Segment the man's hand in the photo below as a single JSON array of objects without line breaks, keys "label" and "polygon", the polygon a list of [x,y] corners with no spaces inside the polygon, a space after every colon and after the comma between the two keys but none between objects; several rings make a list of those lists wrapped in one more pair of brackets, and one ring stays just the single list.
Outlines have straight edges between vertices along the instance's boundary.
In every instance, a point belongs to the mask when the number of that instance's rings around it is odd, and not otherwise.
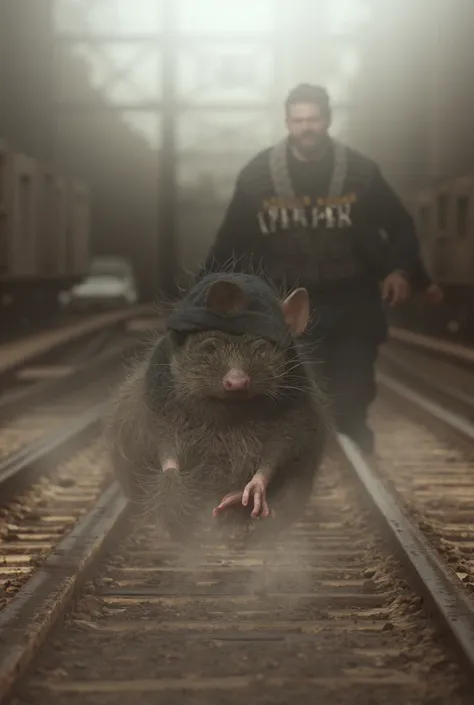
[{"label": "man's hand", "polygon": [[444,295],[441,289],[438,285],[433,283],[423,292],[423,298],[427,301],[434,304],[439,304],[444,299]]},{"label": "man's hand", "polygon": [[410,295],[410,286],[406,277],[402,274],[398,272],[393,272],[385,278],[383,282],[382,293],[383,300],[387,302],[392,306],[407,300]]}]

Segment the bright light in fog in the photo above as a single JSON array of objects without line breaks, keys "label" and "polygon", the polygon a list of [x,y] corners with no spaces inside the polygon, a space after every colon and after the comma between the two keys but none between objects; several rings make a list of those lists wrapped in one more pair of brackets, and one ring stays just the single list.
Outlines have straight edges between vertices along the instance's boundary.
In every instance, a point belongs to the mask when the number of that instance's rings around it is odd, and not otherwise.
[{"label": "bright light in fog", "polygon": [[273,0],[250,0],[235,2],[228,0],[181,0],[178,4],[178,19],[180,30],[188,32],[205,32],[220,33],[231,32],[260,33],[273,30],[278,17],[277,2]]},{"label": "bright light in fog", "polygon": [[[235,3],[228,0],[175,0],[180,31],[217,33],[222,32],[232,32],[259,33],[272,30],[281,11],[291,13],[291,3],[286,0],[241,0]],[[84,30],[87,25],[93,32],[111,34],[124,33],[131,34],[152,32],[158,29],[161,13],[159,0],[56,0],[56,14],[58,26],[62,30],[77,31],[82,23]],[[339,0],[329,3],[328,19],[330,32],[351,31],[369,18],[366,0]],[[317,5],[325,12],[324,7],[329,0],[307,0],[308,7]],[[79,17],[87,17],[87,22],[81,23]]]}]

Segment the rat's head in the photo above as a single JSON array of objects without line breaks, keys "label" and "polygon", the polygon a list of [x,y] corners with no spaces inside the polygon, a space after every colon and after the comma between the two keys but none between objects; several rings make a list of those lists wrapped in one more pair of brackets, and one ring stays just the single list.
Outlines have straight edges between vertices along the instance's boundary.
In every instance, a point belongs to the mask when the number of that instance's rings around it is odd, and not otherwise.
[{"label": "rat's head", "polygon": [[[294,366],[289,353],[292,347],[292,337],[303,333],[307,326],[309,317],[308,295],[305,289],[298,289],[275,307],[286,335],[286,341],[274,342],[258,330],[258,325],[254,322],[251,332],[238,332],[215,329],[183,334],[172,334],[175,343],[171,364],[176,389],[181,396],[202,399],[219,399],[225,401],[245,400],[260,396],[276,397],[285,383],[285,376],[289,369]],[[246,293],[237,283],[224,280],[217,280],[210,289],[207,299],[207,306],[215,315],[227,317],[238,316],[251,309]]]}]

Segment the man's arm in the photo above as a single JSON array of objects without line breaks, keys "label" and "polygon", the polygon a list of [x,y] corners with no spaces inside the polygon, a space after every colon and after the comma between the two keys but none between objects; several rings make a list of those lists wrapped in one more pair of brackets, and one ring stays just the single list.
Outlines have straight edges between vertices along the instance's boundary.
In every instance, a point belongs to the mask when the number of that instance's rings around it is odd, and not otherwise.
[{"label": "man's arm", "polygon": [[377,167],[369,200],[374,210],[373,215],[376,221],[387,233],[389,237],[389,269],[394,273],[398,272],[404,274],[413,288],[421,292],[427,301],[434,303],[440,303],[443,298],[443,293],[439,286],[433,282],[426,269],[423,261],[413,219],[405,208],[397,195],[389,185],[382,175]]},{"label": "man's arm", "polygon": [[442,296],[441,290],[432,282],[426,270],[422,259],[414,221],[400,199],[384,178],[379,168],[376,167],[367,202],[370,221],[378,227],[387,233],[389,241],[387,251],[387,268],[389,273],[383,284],[383,298],[390,301],[392,305],[407,299],[410,293],[410,284],[413,288],[423,291],[429,300],[439,301]]},{"label": "man's arm", "polygon": [[424,265],[422,258],[420,256],[414,269],[412,273],[411,280],[412,284],[414,288],[420,291],[425,291],[432,285],[432,281]]},{"label": "man's arm", "polygon": [[379,228],[385,230],[389,238],[389,270],[393,272],[400,272],[405,274],[410,280],[412,276],[417,276],[422,265],[419,244],[413,219],[395,192],[384,178],[379,168],[377,166],[372,182],[367,202],[370,213],[370,220]]},{"label": "man's arm", "polygon": [[444,298],[443,292],[439,285],[433,282],[424,265],[421,256],[411,278],[411,282],[414,289],[416,289],[423,294],[423,298],[429,303],[438,304],[442,302]]}]

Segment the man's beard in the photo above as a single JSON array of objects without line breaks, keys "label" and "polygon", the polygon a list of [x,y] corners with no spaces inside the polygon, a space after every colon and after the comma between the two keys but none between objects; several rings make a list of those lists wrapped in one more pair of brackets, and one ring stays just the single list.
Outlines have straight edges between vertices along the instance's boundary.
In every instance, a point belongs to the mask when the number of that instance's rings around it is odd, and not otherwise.
[{"label": "man's beard", "polygon": [[[307,132],[298,137],[290,135],[289,138],[290,145],[303,155],[308,158],[319,155],[327,143],[329,138],[326,134],[322,134],[311,132]],[[305,141],[304,137],[312,137],[312,139]]]}]

